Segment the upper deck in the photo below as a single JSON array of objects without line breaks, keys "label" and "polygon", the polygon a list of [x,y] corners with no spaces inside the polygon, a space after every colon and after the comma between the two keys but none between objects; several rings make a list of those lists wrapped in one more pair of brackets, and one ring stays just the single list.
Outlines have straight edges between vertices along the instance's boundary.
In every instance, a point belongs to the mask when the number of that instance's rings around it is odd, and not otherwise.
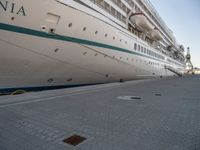
[{"label": "upper deck", "polygon": [[[108,14],[107,16],[111,19],[116,22],[118,22],[128,29],[128,30],[136,36],[148,43],[155,48],[158,49],[174,59],[180,61],[180,62],[184,62],[184,58],[183,51],[184,53],[184,48],[182,45],[178,45],[174,36],[171,30],[170,30],[162,19],[157,12],[149,0],[143,0],[145,1],[139,0],[91,0],[89,1],[101,8]],[[146,33],[145,33],[139,28],[134,24],[130,22],[130,16],[135,13],[137,13],[140,12],[144,13],[147,18],[155,28],[157,28],[162,35],[163,37],[164,38],[160,41],[155,41]],[[86,3],[86,1],[80,0],[75,0],[78,1],[82,1],[82,3]]]}]

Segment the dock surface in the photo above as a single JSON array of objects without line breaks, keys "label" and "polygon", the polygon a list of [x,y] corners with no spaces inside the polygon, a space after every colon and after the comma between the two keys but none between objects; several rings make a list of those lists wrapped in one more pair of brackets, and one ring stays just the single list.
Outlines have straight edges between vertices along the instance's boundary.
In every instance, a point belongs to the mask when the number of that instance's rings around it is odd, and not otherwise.
[{"label": "dock surface", "polygon": [[[0,97],[0,150],[200,150],[200,76],[185,76],[183,77],[174,77],[159,79],[136,81],[109,84],[74,88],[31,93],[14,96],[4,96]],[[82,140],[78,138],[82,136]]]}]

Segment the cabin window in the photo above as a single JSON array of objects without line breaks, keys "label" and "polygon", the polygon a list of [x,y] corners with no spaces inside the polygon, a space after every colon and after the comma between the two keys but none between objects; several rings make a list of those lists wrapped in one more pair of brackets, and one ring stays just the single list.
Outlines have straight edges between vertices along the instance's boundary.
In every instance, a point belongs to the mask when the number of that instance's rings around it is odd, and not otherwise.
[{"label": "cabin window", "polygon": [[125,4],[124,6],[123,2],[121,7],[126,13],[126,8],[127,8]]},{"label": "cabin window", "polygon": [[137,44],[135,42],[134,47],[135,52],[137,49]]},{"label": "cabin window", "polygon": [[141,45],[141,51],[143,54],[143,47]]},{"label": "cabin window", "polygon": [[[108,3],[104,1],[102,5],[103,8],[110,13],[111,7]],[[99,0],[102,1],[104,0]]]},{"label": "cabin window", "polygon": [[146,55],[146,48],[144,48],[144,52]]},{"label": "cabin window", "polygon": [[126,13],[127,13],[128,15],[131,10],[128,8],[127,7]]},{"label": "cabin window", "polygon": [[117,10],[117,18],[121,20],[121,15]]},{"label": "cabin window", "polygon": [[125,24],[126,22],[126,17],[122,15],[122,20]]},{"label": "cabin window", "polygon": [[138,50],[140,53],[140,45],[138,45]]},{"label": "cabin window", "polygon": [[111,8],[111,14],[115,16],[116,15],[116,11],[112,6]]}]

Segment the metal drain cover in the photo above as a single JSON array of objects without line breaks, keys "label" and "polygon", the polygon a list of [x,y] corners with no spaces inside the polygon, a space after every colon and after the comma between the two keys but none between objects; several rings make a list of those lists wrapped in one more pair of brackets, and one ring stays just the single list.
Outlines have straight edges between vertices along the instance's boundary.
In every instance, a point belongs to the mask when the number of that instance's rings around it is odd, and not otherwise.
[{"label": "metal drain cover", "polygon": [[141,100],[142,98],[138,96],[119,96],[116,98],[123,100]]},{"label": "metal drain cover", "polygon": [[72,135],[72,136],[62,141],[64,142],[71,145],[75,146],[81,143],[86,140],[86,138],[78,135]]},{"label": "metal drain cover", "polygon": [[162,94],[160,93],[156,93],[155,96],[162,96]]}]

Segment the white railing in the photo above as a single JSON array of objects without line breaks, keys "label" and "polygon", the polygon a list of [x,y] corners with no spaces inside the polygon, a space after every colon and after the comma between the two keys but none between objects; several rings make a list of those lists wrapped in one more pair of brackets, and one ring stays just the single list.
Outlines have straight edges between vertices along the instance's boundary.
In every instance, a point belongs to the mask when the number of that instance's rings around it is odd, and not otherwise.
[{"label": "white railing", "polygon": [[170,38],[174,40],[173,36],[172,35],[172,31],[168,28],[166,24],[160,16],[159,14],[152,4],[149,0],[140,0],[145,6],[146,4],[146,6],[149,10],[159,23],[165,31],[166,33],[167,31],[167,33],[170,37]]}]

